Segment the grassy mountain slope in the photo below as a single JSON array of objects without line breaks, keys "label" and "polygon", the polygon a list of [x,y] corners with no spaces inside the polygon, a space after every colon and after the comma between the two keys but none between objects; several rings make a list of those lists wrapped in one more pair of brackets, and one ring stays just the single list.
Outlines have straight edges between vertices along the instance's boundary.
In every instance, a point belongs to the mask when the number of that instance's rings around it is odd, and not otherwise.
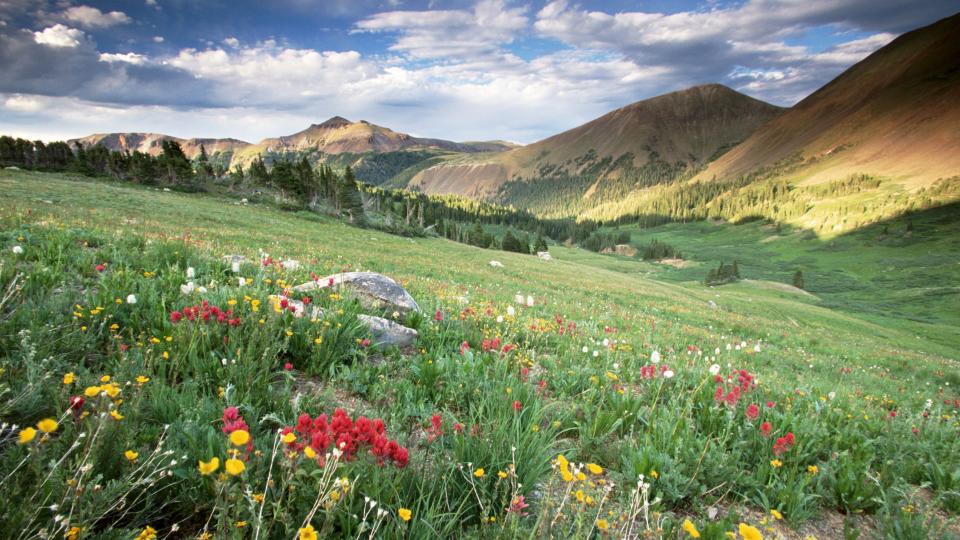
[{"label": "grassy mountain slope", "polygon": [[698,179],[729,178],[743,175],[794,156],[810,161],[790,172],[795,183],[815,183],[837,179],[857,172],[889,177],[914,189],[960,173],[960,71],[960,15],[955,15],[926,27],[906,33],[860,62],[762,128],[700,173]]},{"label": "grassy mountain slope", "polygon": [[[721,85],[704,85],[644,100],[616,110],[586,124],[546,139],[505,153],[459,157],[420,172],[409,184],[427,192],[450,192],[473,196],[496,197],[502,201],[545,211],[550,201],[541,201],[524,192],[525,186],[515,187],[511,184],[534,182],[538,197],[593,199],[592,204],[602,200],[608,184],[618,185],[623,189],[630,189],[639,184],[671,181],[689,168],[699,167],[745,138],[763,123],[780,114],[781,109],[741,94]],[[664,169],[659,175],[650,168]]]}]

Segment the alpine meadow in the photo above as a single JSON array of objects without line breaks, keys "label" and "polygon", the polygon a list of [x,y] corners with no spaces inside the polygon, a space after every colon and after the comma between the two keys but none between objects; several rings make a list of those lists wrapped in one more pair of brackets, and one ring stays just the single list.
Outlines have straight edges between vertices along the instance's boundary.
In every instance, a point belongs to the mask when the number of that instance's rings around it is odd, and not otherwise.
[{"label": "alpine meadow", "polygon": [[960,12],[948,0],[777,0],[649,2],[538,0],[175,1],[0,0],[0,539],[264,539],[960,539]]}]

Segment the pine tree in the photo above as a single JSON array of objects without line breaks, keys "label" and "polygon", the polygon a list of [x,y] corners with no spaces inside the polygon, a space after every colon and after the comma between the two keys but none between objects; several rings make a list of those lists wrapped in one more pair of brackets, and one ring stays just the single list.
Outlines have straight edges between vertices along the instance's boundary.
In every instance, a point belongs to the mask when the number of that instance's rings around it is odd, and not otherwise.
[{"label": "pine tree", "polygon": [[259,154],[250,165],[248,169],[249,174],[252,179],[261,185],[267,185],[270,181],[270,175],[262,158]]},{"label": "pine tree", "polygon": [[337,204],[341,212],[348,215],[351,223],[362,225],[366,224],[366,217],[364,212],[362,199],[356,179],[350,166],[348,166],[340,183],[340,188],[337,195]]},{"label": "pine tree", "polygon": [[536,236],[534,251],[538,253],[543,252],[548,252],[549,249],[541,231],[538,231],[537,238]]},{"label": "pine tree", "polygon": [[802,272],[799,268],[795,273],[793,277],[793,286],[800,289],[805,289],[804,277]]}]

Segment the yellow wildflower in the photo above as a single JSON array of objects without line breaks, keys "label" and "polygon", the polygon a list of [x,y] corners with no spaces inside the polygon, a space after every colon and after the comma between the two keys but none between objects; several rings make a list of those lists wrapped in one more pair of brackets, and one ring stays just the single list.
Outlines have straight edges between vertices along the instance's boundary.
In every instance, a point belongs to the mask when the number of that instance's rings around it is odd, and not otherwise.
[{"label": "yellow wildflower", "polygon": [[599,475],[603,473],[603,468],[600,466],[594,463],[587,463],[586,467],[590,473],[595,475]]},{"label": "yellow wildflower", "polygon": [[121,420],[125,417],[118,412],[119,411],[113,410],[111,412],[110,410],[110,414],[115,420],[119,421]]},{"label": "yellow wildflower", "polygon": [[304,449],[304,453],[308,458],[312,459],[316,457],[317,455],[316,451],[311,447],[307,445]]},{"label": "yellow wildflower", "polygon": [[64,375],[63,379],[63,383],[64,385],[68,385],[72,384],[75,380],[75,375],[73,372],[69,372]]},{"label": "yellow wildflower", "polygon": [[101,386],[88,386],[84,391],[85,396],[91,398],[96,397],[101,391]]},{"label": "yellow wildflower", "polygon": [[236,446],[242,446],[248,443],[250,439],[250,434],[245,430],[239,429],[230,433],[229,438],[231,443]]},{"label": "yellow wildflower", "polygon": [[405,522],[409,522],[412,517],[412,510],[405,508],[398,508],[398,516]]},{"label": "yellow wildflower", "polygon": [[485,475],[485,471],[483,468],[479,468],[474,471],[473,475],[478,478],[483,478]]},{"label": "yellow wildflower", "polygon": [[245,465],[240,459],[232,458],[227,460],[225,464],[225,468],[228,474],[235,476],[239,475],[243,473],[245,469]]},{"label": "yellow wildflower", "polygon": [[771,509],[770,512],[771,516],[772,516],[777,520],[782,520],[783,516],[779,511],[775,509]]},{"label": "yellow wildflower", "polygon": [[201,474],[205,476],[210,474],[218,470],[220,465],[220,461],[218,457],[212,457],[208,462],[198,461],[198,469]]},{"label": "yellow wildflower", "polygon": [[700,538],[700,533],[696,527],[689,519],[685,519],[682,525],[682,529],[692,538]]},{"label": "yellow wildflower", "polygon": [[596,521],[596,526],[601,530],[606,530],[609,528],[609,524],[607,520],[601,518]]},{"label": "yellow wildflower", "polygon": [[297,439],[296,435],[292,432],[289,432],[282,436],[282,441],[287,444],[290,444],[296,441]]},{"label": "yellow wildflower", "polygon": [[815,465],[809,465],[807,468],[807,472],[810,474],[814,475],[818,473],[818,467]]},{"label": "yellow wildflower", "polygon": [[125,458],[130,461],[132,462],[137,460],[139,454],[135,451],[131,450],[126,450],[124,453]]},{"label": "yellow wildflower", "polygon": [[316,531],[312,525],[308,524],[306,527],[300,528],[298,532],[298,536],[299,540],[318,540],[318,535]]},{"label": "yellow wildflower", "polygon": [[55,432],[58,428],[58,424],[56,420],[49,418],[41,420],[37,423],[37,427],[41,432],[46,433],[51,433]]},{"label": "yellow wildflower", "polygon": [[745,523],[740,523],[738,527],[741,537],[745,540],[763,540],[763,537],[760,531],[756,528]]},{"label": "yellow wildflower", "polygon": [[783,463],[779,460],[775,459],[770,461],[770,465],[775,468],[779,468],[782,467]]},{"label": "yellow wildflower", "polygon": [[147,526],[139,533],[135,540],[155,540],[157,537],[157,531],[153,527]]},{"label": "yellow wildflower", "polygon": [[36,436],[37,430],[31,427],[23,428],[19,433],[18,438],[18,444],[26,444],[32,441]]}]

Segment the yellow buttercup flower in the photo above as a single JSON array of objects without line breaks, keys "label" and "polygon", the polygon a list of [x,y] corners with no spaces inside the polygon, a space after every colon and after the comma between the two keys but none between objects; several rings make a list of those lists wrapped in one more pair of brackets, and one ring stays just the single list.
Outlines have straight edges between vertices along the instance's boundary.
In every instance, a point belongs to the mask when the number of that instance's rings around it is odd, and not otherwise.
[{"label": "yellow buttercup flower", "polygon": [[499,471],[497,474],[500,479],[504,479],[508,476],[506,472],[502,471]]},{"label": "yellow buttercup flower", "polygon": [[146,526],[138,535],[134,540],[155,540],[157,537],[157,533],[155,529],[150,526]]},{"label": "yellow buttercup flower", "polygon": [[409,522],[412,517],[412,510],[405,508],[398,508],[398,516],[405,522]]},{"label": "yellow buttercup flower", "polygon": [[590,473],[595,475],[599,475],[603,473],[603,468],[600,466],[594,463],[587,463],[586,467]]},{"label": "yellow buttercup flower", "polygon": [[316,451],[311,447],[307,445],[304,449],[304,453],[308,458],[312,459],[316,457],[317,455]]},{"label": "yellow buttercup flower", "polygon": [[606,530],[609,528],[609,524],[607,520],[601,518],[596,521],[596,526],[601,530]]},{"label": "yellow buttercup flower", "polygon": [[114,419],[118,421],[122,420],[125,417],[119,413],[119,412],[115,410],[110,410],[110,414]]},{"label": "yellow buttercup flower", "polygon": [[75,375],[73,372],[69,372],[64,375],[63,379],[63,383],[64,385],[68,385],[72,384],[75,380]]},{"label": "yellow buttercup flower", "polygon": [[814,475],[818,473],[818,467],[815,465],[809,465],[807,468],[807,472],[810,474]]},{"label": "yellow buttercup flower", "polygon": [[483,478],[485,475],[485,471],[483,468],[479,468],[474,471],[473,475],[478,478]]},{"label": "yellow buttercup flower", "polygon": [[124,453],[125,458],[132,462],[137,460],[138,456],[139,456],[138,452],[131,450],[126,450]]},{"label": "yellow buttercup flower", "polygon": [[26,444],[32,441],[36,436],[37,430],[31,427],[23,428],[19,433],[18,438],[18,444]]},{"label": "yellow buttercup flower", "polygon": [[283,435],[282,439],[282,443],[283,442],[287,444],[290,444],[296,441],[297,439],[296,435],[292,432],[288,432],[287,434]]},{"label": "yellow buttercup flower", "polygon": [[685,519],[682,525],[682,529],[692,538],[700,538],[700,533],[696,527],[689,519]]},{"label": "yellow buttercup flower", "polygon": [[84,389],[84,393],[86,397],[91,398],[96,397],[101,391],[101,386],[90,386]]},{"label": "yellow buttercup flower", "polygon": [[208,462],[198,461],[198,469],[201,474],[205,476],[210,474],[218,470],[220,465],[220,461],[218,457],[212,457]]},{"label": "yellow buttercup flower", "polygon": [[229,438],[231,443],[236,446],[241,446],[245,445],[249,442],[250,438],[249,433],[245,430],[239,429],[230,433]]},{"label": "yellow buttercup flower", "polygon": [[763,537],[760,531],[756,528],[745,523],[740,523],[738,527],[741,537],[745,540],[763,540]]},{"label": "yellow buttercup flower", "polygon": [[779,511],[775,509],[771,509],[770,512],[771,516],[778,520],[782,520],[783,516]]},{"label": "yellow buttercup flower", "polygon": [[775,468],[779,468],[782,467],[783,463],[779,460],[775,459],[770,461],[770,465]]},{"label": "yellow buttercup flower", "polygon": [[318,540],[318,535],[316,531],[312,525],[308,524],[306,527],[300,528],[298,532],[298,536],[299,540]]},{"label": "yellow buttercup flower", "polygon": [[245,469],[245,464],[241,460],[234,458],[230,458],[225,463],[225,468],[228,474],[232,476],[236,476],[242,474]]},{"label": "yellow buttercup flower", "polygon": [[41,432],[46,433],[51,433],[55,432],[58,428],[58,424],[56,420],[49,418],[41,420],[37,423],[37,427]]},{"label": "yellow buttercup flower", "polygon": [[141,375],[136,377],[136,382],[139,384],[143,384],[148,383],[150,379],[145,376]]}]

